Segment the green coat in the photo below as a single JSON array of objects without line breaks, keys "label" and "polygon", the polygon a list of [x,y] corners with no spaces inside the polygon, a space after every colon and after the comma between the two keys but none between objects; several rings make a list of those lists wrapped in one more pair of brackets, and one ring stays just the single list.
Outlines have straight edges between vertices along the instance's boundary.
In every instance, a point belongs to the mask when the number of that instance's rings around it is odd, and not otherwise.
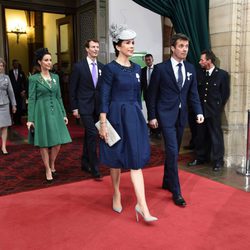
[{"label": "green coat", "polygon": [[34,138],[29,134],[29,143],[41,147],[49,147],[70,142],[72,141],[67,128],[65,124],[64,117],[66,117],[66,113],[63,104],[60,91],[60,86],[59,79],[58,75],[51,73],[51,78],[52,80],[50,84],[45,80],[43,78],[39,72],[29,77],[29,87],[28,110],[28,122],[34,122],[35,129]]}]

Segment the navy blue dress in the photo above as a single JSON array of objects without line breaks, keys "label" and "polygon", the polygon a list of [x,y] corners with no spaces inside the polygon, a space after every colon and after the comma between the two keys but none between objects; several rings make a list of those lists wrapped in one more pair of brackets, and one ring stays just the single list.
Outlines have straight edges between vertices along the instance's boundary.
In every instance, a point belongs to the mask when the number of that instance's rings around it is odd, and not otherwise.
[{"label": "navy blue dress", "polygon": [[141,70],[140,66],[132,62],[131,63],[131,67],[126,67],[122,66],[115,61],[113,61],[106,65],[105,65],[102,71],[101,82],[101,108],[100,113],[107,113],[107,118],[120,136],[122,139],[110,148],[102,139],[100,143],[100,161],[106,165],[113,168],[132,169],[139,169],[144,167],[150,159],[150,148],[147,125],[142,112],[141,97],[140,74]]}]

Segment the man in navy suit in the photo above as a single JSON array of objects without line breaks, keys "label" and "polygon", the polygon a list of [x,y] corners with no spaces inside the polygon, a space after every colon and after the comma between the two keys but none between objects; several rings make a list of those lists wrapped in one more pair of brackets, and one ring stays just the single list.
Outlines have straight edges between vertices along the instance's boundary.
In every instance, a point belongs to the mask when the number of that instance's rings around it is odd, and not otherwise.
[{"label": "man in navy suit", "polygon": [[25,74],[21,69],[19,62],[17,59],[13,59],[12,63],[13,69],[12,68],[9,72],[9,75],[13,89],[14,92],[17,105],[17,110],[15,114],[13,114],[13,120],[15,125],[21,125],[22,123],[21,119],[22,113],[25,108],[24,106],[25,94],[26,82],[26,78]]},{"label": "man in navy suit", "polygon": [[204,123],[197,126],[197,139],[195,142],[195,149],[197,157],[194,161],[188,163],[188,166],[194,166],[202,164],[210,160],[210,154],[213,165],[213,171],[219,171],[223,167],[224,161],[224,145],[223,132],[221,128],[221,115],[224,107],[230,95],[229,76],[227,72],[215,66],[216,57],[211,50],[205,50],[201,52],[200,62],[201,69],[198,74],[198,90],[200,98],[205,119]]},{"label": "man in navy suit", "polygon": [[83,151],[81,163],[81,167],[83,171],[90,172],[95,179],[99,180],[101,179],[101,175],[99,171],[99,161],[97,155],[97,143],[98,133],[95,124],[99,119],[99,97],[100,85],[98,80],[101,75],[101,71],[104,65],[96,60],[99,52],[99,42],[94,39],[88,39],[85,44],[85,48],[88,56],[81,61],[75,64],[71,75],[70,82],[70,99],[74,117],[78,118],[80,117],[85,129],[85,133],[83,141]]},{"label": "man in navy suit", "polygon": [[[147,99],[148,93],[148,88],[152,72],[153,72],[154,64],[153,65],[154,59],[152,55],[153,54],[147,54],[144,56],[144,60],[146,64],[146,66],[142,68],[141,73],[141,88],[144,99],[147,107],[148,103]],[[150,128],[150,136],[154,137],[157,139],[161,139],[161,133],[160,128],[155,128],[157,129]]]},{"label": "man in navy suit", "polygon": [[187,104],[190,103],[197,116],[197,123],[201,123],[204,121],[197,88],[196,73],[193,65],[185,61],[189,47],[189,39],[186,35],[178,33],[172,36],[171,41],[171,58],[168,60],[155,66],[151,78],[148,91],[151,95],[148,95],[148,109],[149,123],[152,128],[157,128],[159,123],[161,127],[165,145],[166,156],[165,157],[164,172],[162,188],[170,191],[173,195],[173,200],[176,205],[184,207],[186,206],[186,202],[182,196],[179,182],[178,169],[178,156],[182,138],[187,119]]}]

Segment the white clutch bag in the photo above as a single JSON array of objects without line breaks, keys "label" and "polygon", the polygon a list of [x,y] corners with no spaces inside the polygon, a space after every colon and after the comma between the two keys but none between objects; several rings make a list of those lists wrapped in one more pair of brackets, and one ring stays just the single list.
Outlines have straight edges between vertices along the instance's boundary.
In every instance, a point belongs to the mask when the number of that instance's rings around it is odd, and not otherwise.
[{"label": "white clutch bag", "polygon": [[[113,127],[108,120],[106,120],[107,122],[108,139],[108,141],[107,142],[110,147],[112,146],[120,140],[122,139],[120,137],[114,128]],[[98,121],[95,125],[98,130],[100,130],[100,121]]]}]

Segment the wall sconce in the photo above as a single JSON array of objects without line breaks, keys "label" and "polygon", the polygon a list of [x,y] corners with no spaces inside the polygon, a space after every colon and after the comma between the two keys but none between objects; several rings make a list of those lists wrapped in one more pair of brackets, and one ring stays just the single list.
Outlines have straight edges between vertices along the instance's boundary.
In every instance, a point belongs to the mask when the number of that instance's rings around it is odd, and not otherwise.
[{"label": "wall sconce", "polygon": [[19,43],[19,39],[20,35],[24,34],[28,34],[27,33],[25,29],[18,26],[14,28],[9,31],[7,31],[7,33],[11,33],[16,34],[17,38],[16,43],[17,41],[17,45]]}]

